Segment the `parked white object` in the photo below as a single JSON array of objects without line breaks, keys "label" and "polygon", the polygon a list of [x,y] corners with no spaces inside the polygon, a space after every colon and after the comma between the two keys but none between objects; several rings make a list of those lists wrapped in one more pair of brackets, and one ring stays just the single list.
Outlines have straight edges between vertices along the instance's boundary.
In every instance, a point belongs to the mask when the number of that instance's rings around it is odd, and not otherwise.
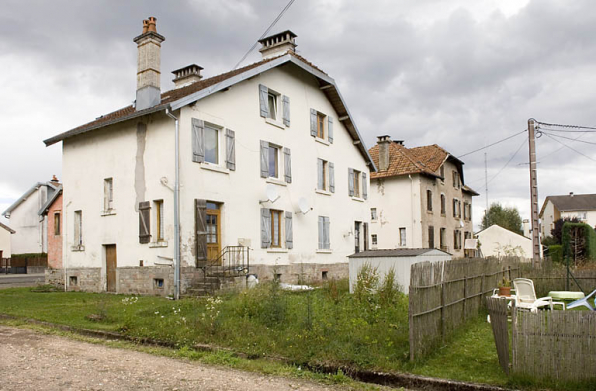
[{"label": "parked white object", "polygon": [[301,291],[312,290],[315,288],[305,285],[297,285],[284,283],[280,283],[279,285],[282,290],[297,291]]},{"label": "parked white object", "polygon": [[554,309],[554,305],[561,305],[564,311],[566,305],[562,302],[554,302],[552,297],[537,298],[532,280],[523,278],[518,278],[513,280],[514,288],[516,293],[515,298],[515,304],[517,308],[527,309],[533,312],[537,312],[537,309],[548,306],[552,310]]}]

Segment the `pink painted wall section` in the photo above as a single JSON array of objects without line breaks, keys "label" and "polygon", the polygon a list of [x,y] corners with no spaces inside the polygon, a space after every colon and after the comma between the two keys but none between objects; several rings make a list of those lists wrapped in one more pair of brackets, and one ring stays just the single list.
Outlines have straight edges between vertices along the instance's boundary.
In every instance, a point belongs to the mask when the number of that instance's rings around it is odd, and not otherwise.
[{"label": "pink painted wall section", "polygon": [[[48,267],[53,268],[62,268],[62,237],[64,230],[64,220],[62,211],[63,199],[62,194],[60,194],[50,207],[47,215],[48,223],[47,225],[48,229]],[[59,215],[59,227],[56,231],[56,215]]]}]

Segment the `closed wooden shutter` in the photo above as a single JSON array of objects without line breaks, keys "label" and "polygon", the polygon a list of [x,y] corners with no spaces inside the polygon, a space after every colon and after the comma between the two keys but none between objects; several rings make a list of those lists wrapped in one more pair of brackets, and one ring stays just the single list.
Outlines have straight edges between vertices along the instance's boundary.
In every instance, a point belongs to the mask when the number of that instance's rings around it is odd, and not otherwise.
[{"label": "closed wooden shutter", "polygon": [[285,182],[290,183],[292,182],[291,165],[291,152],[289,148],[283,148],[284,158],[284,172]]},{"label": "closed wooden shutter", "polygon": [[333,193],[335,192],[335,188],[334,171],[334,163],[330,162],[328,163],[329,171],[329,191]]},{"label": "closed wooden shutter", "polygon": [[348,171],[349,179],[348,177],[349,189],[349,196],[354,196],[354,170],[351,168],[349,168]]},{"label": "closed wooden shutter", "polygon": [[364,251],[365,251],[369,249],[369,240],[368,227],[368,223],[364,222],[366,223],[363,223],[364,244]]},{"label": "closed wooden shutter", "polygon": [[289,127],[290,125],[290,101],[289,97],[284,95],[282,98],[283,108],[283,121],[284,125]]},{"label": "closed wooden shutter", "polygon": [[328,141],[331,143],[333,143],[333,118],[330,116],[328,116]]},{"label": "closed wooden shutter", "polygon": [[367,185],[367,174],[364,172],[363,171],[361,175],[362,189],[362,195],[363,199],[367,200],[367,190],[368,186]]},{"label": "closed wooden shutter", "polygon": [[271,214],[270,210],[266,208],[261,208],[261,248],[269,248],[271,244]]},{"label": "closed wooden shutter", "polygon": [[197,162],[202,163],[205,159],[204,134],[204,123],[201,119],[192,118],[192,158],[193,162]]},{"label": "closed wooden shutter", "polygon": [[264,178],[268,178],[269,162],[269,143],[266,141],[261,140],[260,143],[260,176]]},{"label": "closed wooden shutter", "polygon": [[324,247],[324,217],[319,215],[318,220],[318,249],[323,249]]},{"label": "closed wooden shutter", "polygon": [[330,227],[330,222],[329,217],[323,217],[323,230],[324,234],[323,239],[323,244],[325,249],[330,249],[330,230],[329,225]]},{"label": "closed wooden shutter", "polygon": [[150,212],[151,208],[150,206],[150,202],[146,201],[144,202],[139,202],[139,243],[145,244],[150,242],[151,237],[150,232]]},{"label": "closed wooden shutter", "polygon": [[292,249],[293,247],[293,215],[291,211],[286,211],[285,214],[285,228],[286,244],[286,248],[288,249]]},{"label": "closed wooden shutter", "polygon": [[226,167],[230,170],[234,171],[236,167],[235,160],[235,132],[230,129],[226,129]]},{"label": "closed wooden shutter", "polygon": [[265,86],[260,84],[259,87],[259,96],[260,112],[260,116],[263,117],[267,118],[269,117],[268,96],[268,88]]},{"label": "closed wooden shutter", "polygon": [[202,199],[195,199],[195,217],[196,239],[196,255],[197,265],[202,262],[207,262],[207,226],[206,222],[207,218],[206,207],[206,200]]},{"label": "closed wooden shutter", "polygon": [[323,169],[324,161],[321,159],[317,159],[317,189],[321,190],[325,190],[324,187],[324,179],[323,174],[324,176]]},{"label": "closed wooden shutter", "polygon": [[315,109],[311,109],[310,112],[310,130],[312,138],[317,136],[317,112]]}]

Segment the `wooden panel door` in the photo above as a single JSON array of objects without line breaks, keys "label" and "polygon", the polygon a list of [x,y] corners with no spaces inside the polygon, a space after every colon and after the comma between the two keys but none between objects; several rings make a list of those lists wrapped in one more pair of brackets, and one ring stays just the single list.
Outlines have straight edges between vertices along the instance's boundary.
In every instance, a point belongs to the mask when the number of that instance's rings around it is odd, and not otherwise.
[{"label": "wooden panel door", "polygon": [[116,272],[117,264],[116,245],[105,245],[106,257],[106,265],[107,287],[107,292],[116,292]]}]

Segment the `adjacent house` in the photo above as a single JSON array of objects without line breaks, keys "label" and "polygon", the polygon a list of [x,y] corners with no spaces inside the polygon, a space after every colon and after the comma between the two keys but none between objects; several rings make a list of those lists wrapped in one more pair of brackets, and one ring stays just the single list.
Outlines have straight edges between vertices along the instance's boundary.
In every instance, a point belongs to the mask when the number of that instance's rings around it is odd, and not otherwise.
[{"label": "adjacent house", "polygon": [[62,187],[59,183],[59,190],[52,195],[41,211],[41,215],[44,216],[47,221],[47,265],[51,268],[62,268],[62,248],[63,242],[62,234],[63,230],[62,217]]},{"label": "adjacent house", "polygon": [[377,145],[368,150],[379,171],[371,173],[370,203],[371,207],[371,246],[385,249],[402,248],[438,248],[457,257],[464,257],[464,240],[472,237],[473,228],[472,219],[472,197],[479,194],[464,184],[463,162],[437,145],[407,148],[402,141],[392,141],[389,136],[379,136]]},{"label": "adjacent house", "polygon": [[551,230],[554,229],[554,222],[562,218],[577,218],[581,221],[586,223],[593,227],[596,227],[596,194],[575,194],[570,191],[569,195],[549,196],[546,198],[540,212],[541,226],[541,231],[542,237],[551,236]]},{"label": "adjacent house", "polygon": [[39,182],[34,185],[22,196],[1,214],[10,221],[10,226],[17,232],[11,238],[12,254],[35,254],[46,253],[48,249],[47,226],[47,220],[42,213],[48,203],[52,201],[55,195],[60,191],[61,187],[55,175],[52,180],[48,182]]},{"label": "adjacent house", "polygon": [[[204,77],[200,66],[193,64],[173,71],[175,88],[162,94],[160,87],[160,50],[165,38],[157,32],[155,17],[145,21],[142,34],[133,39],[138,47],[137,91],[135,104],[102,116],[89,123],[43,141],[49,146],[61,142],[63,151],[62,265],[65,275],[60,277],[71,289],[171,295],[178,283],[182,294],[203,276],[215,275],[256,273],[260,279],[290,281],[348,276],[348,255],[367,247],[366,232],[370,219],[369,172],[376,169],[334,80],[322,70],[295,52],[296,35],[289,30],[260,40],[262,61],[215,76]],[[180,260],[180,276],[176,276],[176,259]]]},{"label": "adjacent house", "polygon": [[0,267],[3,266],[1,262],[2,258],[10,258],[12,253],[11,250],[11,236],[17,232],[12,229],[6,225],[0,222]]},{"label": "adjacent house", "polygon": [[[518,257],[526,262],[531,262],[533,254],[533,248],[532,239],[509,230],[495,224],[475,234],[479,240],[480,248],[483,256],[501,257],[512,256]],[[541,258],[542,256],[542,248],[541,250]]]}]

